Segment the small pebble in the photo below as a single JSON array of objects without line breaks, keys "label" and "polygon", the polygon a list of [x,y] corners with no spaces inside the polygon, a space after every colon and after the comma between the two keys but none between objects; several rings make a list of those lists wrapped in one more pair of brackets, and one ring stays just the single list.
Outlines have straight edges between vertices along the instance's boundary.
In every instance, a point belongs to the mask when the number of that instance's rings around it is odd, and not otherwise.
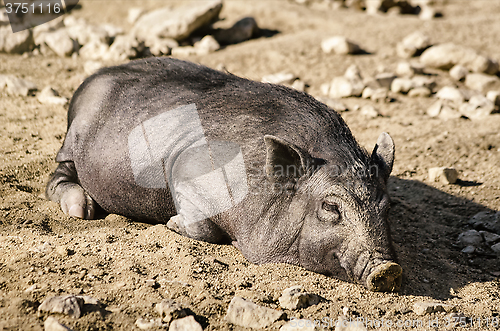
[{"label": "small pebble", "polygon": [[439,181],[444,184],[454,184],[458,179],[458,172],[457,170],[453,168],[440,167],[436,167],[434,168],[430,168],[429,171],[429,180],[432,182]]}]

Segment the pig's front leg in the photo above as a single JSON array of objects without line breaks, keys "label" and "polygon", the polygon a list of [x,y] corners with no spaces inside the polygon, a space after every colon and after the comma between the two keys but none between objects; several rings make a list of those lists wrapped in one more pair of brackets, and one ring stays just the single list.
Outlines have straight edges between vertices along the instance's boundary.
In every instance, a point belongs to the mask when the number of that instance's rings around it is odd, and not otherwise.
[{"label": "pig's front leg", "polygon": [[228,235],[218,226],[209,219],[201,220],[203,221],[190,222],[186,221],[182,215],[174,215],[167,223],[167,227],[171,230],[179,234],[193,239],[212,243],[221,244],[229,243],[230,239]]},{"label": "pig's front leg", "polygon": [[93,219],[96,207],[97,206],[95,202],[84,190],[79,183],[78,177],[74,163],[70,161],[66,162],[61,162],[51,177],[46,190],[46,197],[52,201],[59,203],[63,212],[71,216],[72,216],[84,219]]}]

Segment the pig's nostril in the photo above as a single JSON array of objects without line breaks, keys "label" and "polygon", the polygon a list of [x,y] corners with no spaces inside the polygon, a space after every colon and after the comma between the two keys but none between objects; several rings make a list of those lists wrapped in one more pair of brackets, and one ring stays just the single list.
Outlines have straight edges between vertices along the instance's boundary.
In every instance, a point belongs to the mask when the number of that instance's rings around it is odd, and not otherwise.
[{"label": "pig's nostril", "polygon": [[374,268],[367,278],[367,288],[372,291],[390,291],[388,292],[398,291],[400,288],[402,280],[402,268],[398,264],[391,262],[388,262],[381,264]]}]

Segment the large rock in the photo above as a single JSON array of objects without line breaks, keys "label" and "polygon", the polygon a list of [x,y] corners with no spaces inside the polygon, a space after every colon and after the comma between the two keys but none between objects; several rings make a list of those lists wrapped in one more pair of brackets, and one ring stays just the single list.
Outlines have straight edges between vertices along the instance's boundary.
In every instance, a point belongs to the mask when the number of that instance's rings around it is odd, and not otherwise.
[{"label": "large rock", "polygon": [[442,312],[451,312],[455,310],[455,306],[441,303],[427,302],[416,302],[413,306],[413,311],[418,315],[422,316],[428,314]]},{"label": "large rock", "polygon": [[495,213],[488,211],[484,211],[476,214],[467,222],[477,230],[484,230],[495,233],[500,234],[500,211]]},{"label": "large rock", "polygon": [[195,320],[193,316],[190,316],[175,320],[170,324],[169,331],[201,331],[203,330],[200,324]]},{"label": "large rock", "polygon": [[465,78],[465,85],[469,88],[478,91],[483,92],[488,90],[500,84],[500,80],[498,77],[484,74],[480,73],[470,73]]},{"label": "large rock", "polygon": [[359,53],[361,50],[360,46],[352,41],[343,36],[336,36],[329,38],[322,41],[321,46],[323,52],[328,53],[334,52],[336,54],[343,54],[341,55],[354,54]]},{"label": "large rock", "polygon": [[250,328],[264,328],[269,326],[283,316],[283,312],[257,305],[252,302],[240,297],[234,297],[230,303],[225,318],[227,322],[240,326]]},{"label": "large rock", "polygon": [[187,316],[187,312],[180,303],[174,301],[169,299],[166,299],[156,305],[155,308],[161,317],[164,322],[168,323],[176,319],[182,318]]},{"label": "large rock", "polygon": [[420,60],[423,64],[427,66],[445,70],[448,70],[457,64],[462,65],[472,72],[480,72],[490,74],[492,75],[497,73],[499,67],[497,62],[485,56],[479,54],[473,49],[451,43],[446,43],[444,44],[436,45],[429,48],[422,53]]},{"label": "large rock", "polygon": [[0,89],[7,88],[7,92],[12,95],[27,96],[30,91],[38,90],[36,84],[32,82],[25,79],[22,79],[12,75],[0,75]]},{"label": "large rock", "polygon": [[487,117],[495,111],[495,105],[483,95],[476,95],[471,97],[468,103],[465,103],[461,105],[459,110],[462,114],[471,119],[482,119]]},{"label": "large rock", "polygon": [[139,56],[139,54],[143,51],[144,47],[144,42],[138,42],[136,38],[130,35],[121,35],[116,37],[114,41],[109,48],[104,56],[104,59],[107,60],[124,61],[128,59],[133,59]]},{"label": "large rock", "polygon": [[429,37],[421,32],[417,31],[407,36],[399,43],[398,43],[396,48],[398,56],[404,58],[408,58],[419,55],[427,48],[431,45]]},{"label": "large rock", "polygon": [[13,33],[10,26],[0,26],[0,52],[21,54],[32,50],[34,46],[34,41],[32,33],[30,30],[25,30]]},{"label": "large rock", "polygon": [[186,5],[172,9],[168,7],[156,10],[146,14],[139,18],[132,31],[139,40],[145,40],[152,36],[163,38],[171,38],[179,41],[187,38],[193,32],[199,28],[208,24],[216,20],[222,8],[222,0],[214,0],[212,1],[201,1],[196,3],[196,5]]},{"label": "large rock", "polygon": [[99,41],[100,42],[109,45],[111,40],[111,38],[107,30],[102,27],[89,24],[83,19],[77,19],[70,15],[64,19],[64,23],[67,31],[69,35],[72,39],[77,41],[81,45],[86,45],[87,43]]},{"label": "large rock", "polygon": [[81,297],[72,295],[68,295],[66,296],[58,296],[50,297],[44,300],[40,306],[38,307],[38,311],[43,311],[51,313],[58,313],[68,315],[74,318],[79,318],[81,315],[81,310],[85,300]]},{"label": "large rock", "polygon": [[217,41],[221,44],[234,44],[242,42],[252,38],[253,37],[258,34],[259,30],[260,30],[255,19],[252,17],[245,17],[235,23],[231,28],[227,29],[220,29],[215,32],[214,36]]},{"label": "large rock", "polygon": [[465,97],[459,89],[455,87],[451,86],[446,86],[442,88],[436,93],[436,97],[440,99],[447,100],[451,100],[460,103],[465,101]]},{"label": "large rock", "polygon": [[462,233],[458,236],[458,241],[462,246],[466,246],[473,245],[471,246],[479,245],[484,242],[484,239],[480,232],[476,230],[469,230]]},{"label": "large rock", "polygon": [[281,297],[279,299],[280,306],[285,309],[288,309],[292,310],[304,308],[309,306],[319,304],[319,296],[314,294],[305,292],[303,288],[299,285],[290,287],[284,290]]},{"label": "large rock", "polygon": [[57,91],[51,87],[47,85],[41,92],[37,97],[40,103],[45,104],[54,104],[65,105],[68,101],[68,99],[61,97]]},{"label": "large rock", "polygon": [[454,184],[458,179],[458,172],[457,170],[453,168],[440,167],[436,167],[434,168],[430,168],[429,171],[429,178],[430,182],[439,181],[444,184]]},{"label": "large rock", "polygon": [[292,318],[291,321],[284,325],[280,328],[280,331],[321,331],[325,329],[321,327],[321,323],[313,321],[314,320],[308,319],[300,319]]},{"label": "large rock", "polygon": [[61,57],[69,56],[73,54],[73,52],[78,50],[79,46],[69,35],[66,29],[60,29],[50,32],[43,32],[38,34],[35,39],[35,42],[38,46],[44,43],[56,54]]},{"label": "large rock", "polygon": [[45,320],[44,325],[44,331],[73,331],[70,328],[62,324],[55,318],[51,316],[50,316]]},{"label": "large rock", "polygon": [[105,43],[102,42],[98,40],[93,40],[82,47],[79,51],[79,55],[83,58],[90,60],[101,60],[105,58],[106,57],[109,50],[109,46]]}]

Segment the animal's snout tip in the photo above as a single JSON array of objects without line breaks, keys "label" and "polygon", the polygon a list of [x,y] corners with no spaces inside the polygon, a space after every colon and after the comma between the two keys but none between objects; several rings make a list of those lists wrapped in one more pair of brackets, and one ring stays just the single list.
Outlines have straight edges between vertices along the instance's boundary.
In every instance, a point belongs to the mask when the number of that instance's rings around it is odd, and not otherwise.
[{"label": "animal's snout tip", "polygon": [[379,265],[374,268],[367,278],[366,283],[367,288],[372,291],[379,292],[394,292],[399,291],[401,286],[402,280],[402,270],[401,266],[393,262],[387,262]]}]

